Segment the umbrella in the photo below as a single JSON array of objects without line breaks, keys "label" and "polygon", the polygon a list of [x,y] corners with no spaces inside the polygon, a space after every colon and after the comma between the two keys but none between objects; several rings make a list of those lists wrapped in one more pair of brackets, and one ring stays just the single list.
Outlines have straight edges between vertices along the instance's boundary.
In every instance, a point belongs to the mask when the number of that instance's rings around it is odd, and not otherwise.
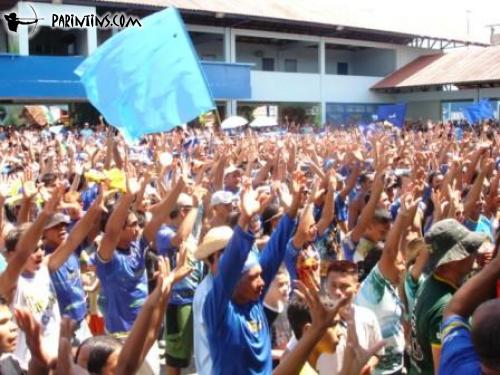
[{"label": "umbrella", "polygon": [[244,126],[244,125],[248,124],[248,122],[245,118],[238,116],[232,116],[227,118],[221,123],[222,130],[223,129],[232,129]]},{"label": "umbrella", "polygon": [[252,127],[266,127],[277,126],[278,124],[277,120],[275,117],[271,117],[261,116],[263,117],[258,117],[253,120],[250,125]]}]

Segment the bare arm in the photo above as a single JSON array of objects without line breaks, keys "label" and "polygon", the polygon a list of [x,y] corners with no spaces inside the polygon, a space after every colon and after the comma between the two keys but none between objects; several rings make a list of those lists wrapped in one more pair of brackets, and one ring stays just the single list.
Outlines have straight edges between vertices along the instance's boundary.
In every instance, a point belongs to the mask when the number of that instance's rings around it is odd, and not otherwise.
[{"label": "bare arm", "polygon": [[356,185],[359,176],[361,171],[359,167],[357,166],[352,169],[352,170],[346,182],[344,189],[340,192],[340,196],[345,200],[350,192],[353,190]]},{"label": "bare arm", "polygon": [[397,259],[397,255],[399,251],[401,238],[404,230],[408,224],[412,222],[418,205],[418,200],[414,199],[412,194],[409,194],[402,197],[401,202],[401,207],[395,222],[388,234],[379,264],[380,271],[385,277],[392,280],[396,278],[395,276],[398,272],[396,265]]},{"label": "bare arm", "polygon": [[142,308],[120,353],[118,360],[118,366],[116,370],[116,375],[122,375],[135,374],[143,362],[152,345],[157,338],[160,325],[163,319],[169,295],[172,287],[174,283],[180,280],[190,272],[190,268],[186,264],[186,257],[184,252],[184,259],[180,261],[178,266],[171,274],[168,261],[160,257],[158,262],[159,274],[155,290],[150,294]]},{"label": "bare arm", "polygon": [[375,177],[370,197],[367,203],[363,209],[353,230],[351,236],[352,240],[356,243],[358,242],[372,219],[376,208],[382,194],[384,186],[384,175],[380,171]]},{"label": "bare arm", "polygon": [[126,222],[130,206],[133,202],[135,195],[135,191],[130,190],[128,178],[127,179],[127,191],[121,197],[116,207],[106,223],[105,232],[98,249],[98,254],[104,262],[111,260],[114,251],[119,242],[120,236]]},{"label": "bare arm", "polygon": [[336,181],[334,174],[332,174],[330,179],[323,209],[321,217],[317,224],[317,229],[320,236],[324,234],[331,224],[334,218],[334,195],[335,191]]},{"label": "bare arm", "polygon": [[17,285],[18,279],[25,264],[30,256],[37,247],[43,232],[44,226],[56,210],[62,195],[62,189],[55,190],[50,200],[45,205],[42,211],[35,221],[20,238],[5,271],[0,276],[0,293],[10,304]]},{"label": "bare arm", "polygon": [[175,205],[180,194],[184,188],[185,184],[184,179],[181,178],[176,184],[173,189],[159,204],[155,206],[153,213],[152,219],[147,223],[144,229],[143,234],[148,243],[154,243],[156,234],[161,226],[165,221]]},{"label": "bare arm", "polygon": [[481,167],[480,171],[473,184],[472,187],[467,195],[464,205],[464,216],[469,219],[476,221],[478,220],[478,217],[473,217],[473,212],[476,204],[480,197],[484,182],[488,172],[492,165],[492,161],[486,157],[484,157],[481,162]]},{"label": "bare arm", "polygon": [[205,193],[204,189],[196,187],[193,196],[193,206],[180,225],[171,241],[171,246],[177,247],[188,238],[188,236],[192,233],[195,222],[198,215],[199,205],[202,200]]},{"label": "bare arm", "polygon": [[75,250],[85,239],[93,227],[93,224],[101,213],[103,209],[103,190],[102,187],[99,195],[82,219],[79,220],[67,238],[52,254],[48,255],[48,267],[50,272],[52,273],[58,270]]}]

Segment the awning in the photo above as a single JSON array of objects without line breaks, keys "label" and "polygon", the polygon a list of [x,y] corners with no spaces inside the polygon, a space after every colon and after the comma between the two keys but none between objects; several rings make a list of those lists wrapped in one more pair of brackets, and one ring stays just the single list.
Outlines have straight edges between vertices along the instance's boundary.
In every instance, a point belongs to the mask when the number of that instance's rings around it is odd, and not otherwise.
[{"label": "awning", "polygon": [[[84,57],[78,56],[34,56],[0,55],[0,70],[4,74],[0,76],[0,101],[36,102],[41,101],[65,102],[72,101],[86,101],[85,91],[78,78],[73,72],[78,65],[83,61]],[[250,75],[250,64],[232,64],[213,62],[201,62],[214,99],[247,99],[251,98]]]}]

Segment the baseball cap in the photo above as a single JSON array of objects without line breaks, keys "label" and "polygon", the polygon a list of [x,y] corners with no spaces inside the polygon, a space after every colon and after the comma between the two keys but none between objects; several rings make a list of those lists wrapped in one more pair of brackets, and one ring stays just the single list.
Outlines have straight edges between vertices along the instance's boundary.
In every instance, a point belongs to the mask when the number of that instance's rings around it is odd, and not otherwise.
[{"label": "baseball cap", "polygon": [[485,234],[471,231],[454,219],[444,219],[434,224],[430,229],[425,236],[426,243],[430,245],[430,251],[429,266],[432,270],[444,264],[462,260],[477,252],[477,251],[487,237]]},{"label": "baseball cap", "polygon": [[61,213],[57,213],[53,215],[52,216],[47,224],[45,225],[44,230],[46,230],[54,227],[62,223],[69,224],[70,220],[68,216]]},{"label": "baseball cap", "polygon": [[215,206],[221,204],[230,204],[234,201],[232,192],[226,191],[222,191],[222,190],[214,193],[211,198],[210,202],[210,206]]},{"label": "baseball cap", "polygon": [[237,172],[243,173],[242,172],[242,170],[236,166],[234,165],[232,165],[230,166],[224,170],[224,176],[225,176],[232,173]]},{"label": "baseball cap", "polygon": [[177,201],[177,206],[180,207],[193,206],[193,201],[192,197],[185,193],[181,193],[178,198]]},{"label": "baseball cap", "polygon": [[205,259],[214,253],[226,247],[229,241],[233,235],[233,230],[228,226],[216,226],[218,227],[211,228],[204,237],[202,242],[197,248],[194,252],[194,257],[199,260]]}]

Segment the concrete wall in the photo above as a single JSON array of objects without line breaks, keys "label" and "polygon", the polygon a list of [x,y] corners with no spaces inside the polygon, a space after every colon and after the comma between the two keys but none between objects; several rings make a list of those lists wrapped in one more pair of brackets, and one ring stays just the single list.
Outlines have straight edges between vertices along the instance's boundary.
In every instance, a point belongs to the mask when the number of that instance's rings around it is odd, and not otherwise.
[{"label": "concrete wall", "polygon": [[308,48],[304,45],[300,45],[280,48],[279,46],[272,45],[237,42],[236,43],[236,61],[243,63],[255,63],[254,70],[262,70],[262,58],[274,58],[275,62],[275,71],[285,72],[285,59],[293,59],[297,60],[297,72],[302,73],[319,73],[319,61],[318,48]]},{"label": "concrete wall", "polygon": [[381,79],[378,77],[352,76],[332,75],[327,75],[322,82],[323,98],[325,102],[344,103],[378,103],[393,102],[393,96],[391,95],[376,93],[368,89]]},{"label": "concrete wall", "polygon": [[366,49],[353,52],[352,58],[353,68],[352,75],[367,76],[375,76],[384,77],[395,70],[396,62],[396,51],[387,49]]},{"label": "concrete wall", "polygon": [[406,65],[420,56],[425,55],[435,54],[441,52],[438,50],[426,49],[407,47],[398,47],[396,50],[396,70]]},{"label": "concrete wall", "polygon": [[407,110],[406,117],[409,120],[420,120],[425,121],[429,119],[435,121],[440,121],[442,116],[441,111],[441,102],[439,101],[426,100],[424,101],[409,102],[407,106]]},{"label": "concrete wall", "polygon": [[320,74],[292,73],[270,72],[258,71],[251,71],[252,101],[285,102],[316,102],[320,101]]},{"label": "concrete wall", "polygon": [[381,78],[375,77],[345,76],[333,75],[324,76],[322,81],[320,74],[286,73],[251,71],[252,101],[273,102],[319,102],[323,100],[327,102],[350,103],[378,103],[391,102],[395,99],[390,95],[380,94],[370,91],[369,88]]},{"label": "concrete wall", "polygon": [[194,46],[199,56],[200,60],[209,61],[224,61],[224,48],[223,35],[221,35],[221,41],[206,41],[199,43],[194,42]]},{"label": "concrete wall", "polygon": [[352,69],[353,71],[353,52],[347,50],[325,49],[325,74],[337,74],[337,63],[342,62],[348,63],[348,75],[353,74]]}]

